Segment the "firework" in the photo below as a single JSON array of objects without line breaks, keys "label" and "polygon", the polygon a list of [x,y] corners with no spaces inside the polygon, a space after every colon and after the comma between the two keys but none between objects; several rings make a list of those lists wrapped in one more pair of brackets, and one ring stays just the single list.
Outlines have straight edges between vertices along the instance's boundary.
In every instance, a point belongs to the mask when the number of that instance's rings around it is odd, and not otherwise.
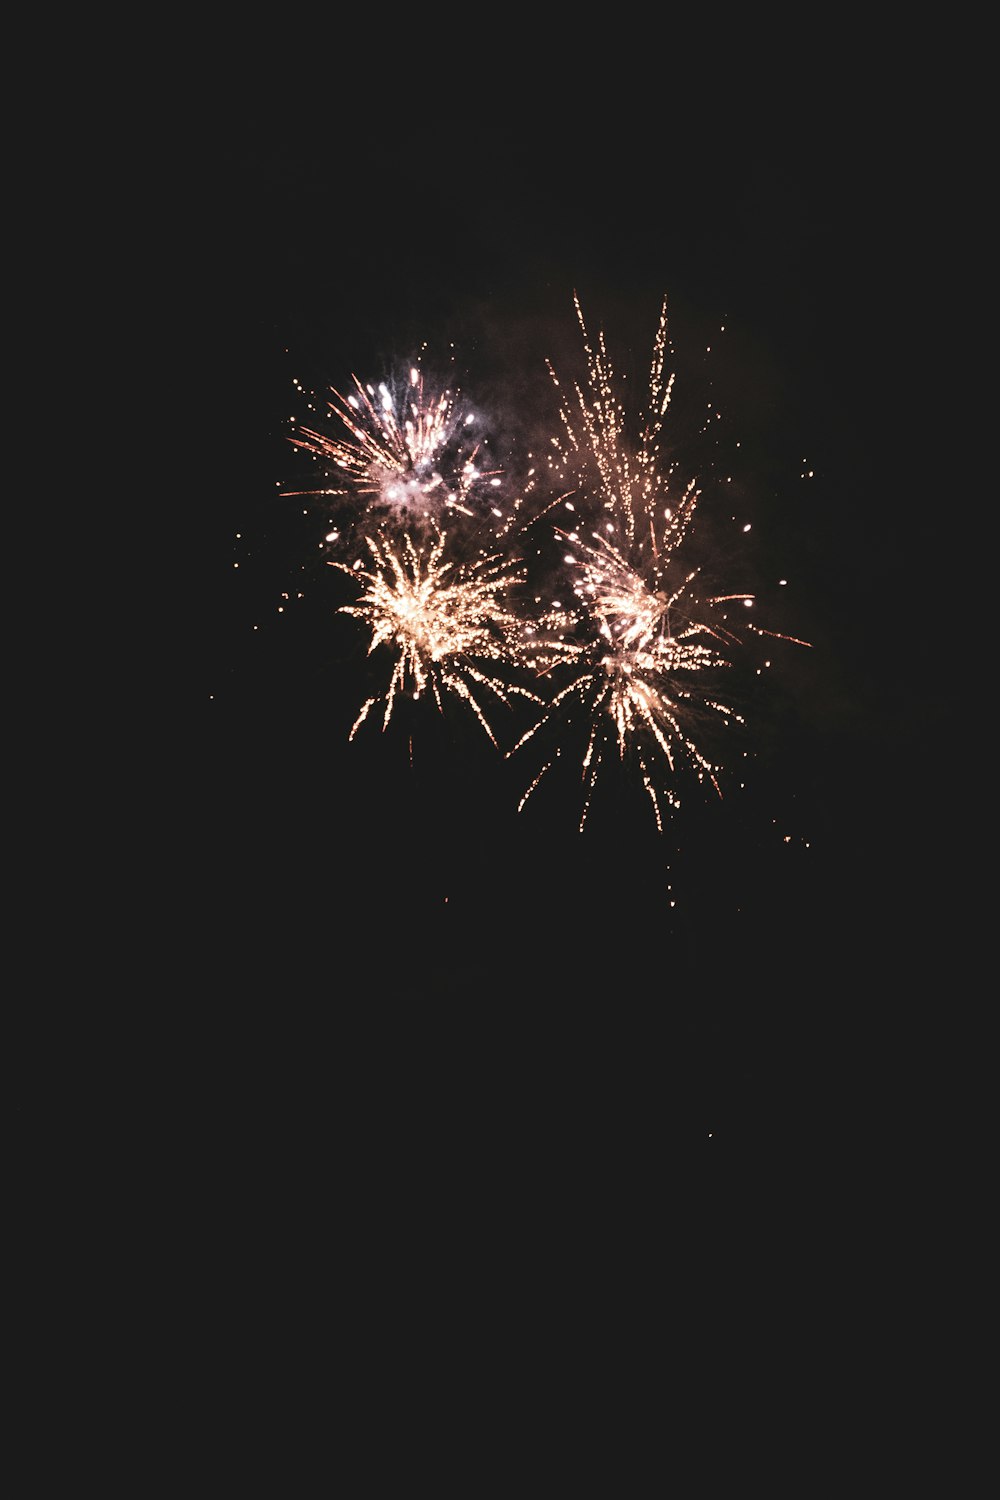
[{"label": "firework", "polygon": [[522,614],[512,604],[512,592],[523,574],[517,561],[493,555],[462,564],[447,555],[448,534],[438,529],[430,541],[418,543],[406,532],[397,540],[368,537],[371,566],[330,563],[364,585],[357,602],[342,607],[343,612],[362,620],[371,630],[369,654],[384,645],[393,655],[389,682],[384,693],[365,701],[350,732],[351,740],[376,705],[383,708],[383,729],[387,728],[400,693],[416,699],[427,690],[442,713],[444,696],[449,693],[467,704],[495,746],[496,738],[483,705],[484,698],[509,706],[512,694],[541,704],[537,695],[509,678],[509,668],[524,659]]},{"label": "firework", "polygon": [[[563,559],[576,605],[568,631],[547,630],[534,656],[536,668],[553,682],[570,679],[552,693],[539,718],[508,754],[516,753],[543,728],[559,739],[558,727],[582,719],[588,727],[582,761],[584,796],[580,828],[584,827],[600,769],[611,755],[634,758],[661,833],[665,806],[679,806],[675,780],[682,763],[720,795],[720,767],[694,737],[710,720],[726,726],[744,721],[732,704],[721,700],[713,686],[720,672],[732,665],[729,652],[753,626],[729,620],[734,608],[750,608],[753,594],[700,592],[699,569],[683,567],[683,545],[693,522],[700,493],[694,480],[683,484],[660,458],[660,437],[674,381],[665,377],[666,303],[662,304],[650,369],[647,403],[634,437],[629,437],[626,411],[618,395],[603,332],[591,346],[579,301],[574,299],[587,357],[587,385],[576,384],[560,400],[561,435],[552,439],[551,471],[557,483],[571,483],[583,518],[575,530],[555,529],[568,548]],[[558,748],[534,777],[521,800],[521,808],[561,752]],[[562,393],[561,383],[550,363],[551,378]]]},{"label": "firework", "polygon": [[451,390],[429,391],[419,368],[411,367],[407,379],[372,386],[352,377],[354,389],[347,397],[332,389],[326,406],[339,431],[335,436],[302,425],[289,441],[327,465],[331,485],[304,493],[346,500],[356,518],[379,526],[436,527],[451,515],[501,514],[490,502],[501,483],[499,470],[485,467],[482,452],[484,440],[479,419]]},{"label": "firework", "polygon": [[[672,777],[685,759],[700,781],[707,779],[719,792],[718,766],[708,759],[693,737],[694,725],[715,714],[726,724],[743,720],[733,707],[702,688],[697,674],[730,665],[721,645],[735,638],[722,623],[695,619],[688,610],[688,591],[697,574],[688,574],[672,592],[651,589],[645,578],[603,537],[595,547],[577,541],[566,561],[577,569],[574,590],[583,607],[576,618],[584,639],[546,637],[544,648],[546,673],[568,668],[570,682],[554,693],[537,722],[513,748],[518,751],[544,725],[551,728],[561,717],[581,710],[589,727],[582,763],[585,791],[580,827],[584,827],[598,773],[610,750],[622,760],[632,751],[661,833],[665,805],[680,806],[672,785],[656,778],[658,761]],[[521,807],[551,765],[550,759],[534,779],[521,801]],[[660,581],[654,566],[653,582]]]}]

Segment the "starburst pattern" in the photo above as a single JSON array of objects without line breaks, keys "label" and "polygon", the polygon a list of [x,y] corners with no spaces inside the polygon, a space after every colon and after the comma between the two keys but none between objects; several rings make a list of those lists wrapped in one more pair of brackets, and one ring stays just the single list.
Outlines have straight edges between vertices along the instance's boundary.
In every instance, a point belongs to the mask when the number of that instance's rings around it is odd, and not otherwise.
[{"label": "starburst pattern", "polygon": [[363,579],[364,587],[356,602],[342,607],[343,612],[362,620],[371,630],[369,654],[384,646],[391,652],[391,674],[385,693],[366,700],[350,732],[351,739],[377,704],[383,706],[383,729],[388,727],[399,693],[409,693],[415,700],[427,689],[443,713],[443,696],[450,693],[467,704],[493,743],[498,743],[483,705],[483,698],[509,706],[512,694],[540,702],[539,698],[501,671],[522,659],[522,615],[510,603],[510,592],[522,575],[517,562],[489,556],[464,565],[446,556],[447,534],[439,530],[429,544],[417,545],[407,532],[396,542],[369,537],[370,569],[330,563],[350,576]]},{"label": "starburst pattern", "polygon": [[486,510],[490,490],[500,486],[499,470],[485,468],[482,456],[483,436],[477,415],[451,390],[430,391],[419,368],[411,367],[405,385],[400,381],[365,384],[353,376],[354,390],[346,397],[332,389],[325,405],[337,428],[335,435],[302,425],[289,441],[326,464],[332,480],[326,488],[305,492],[347,499],[355,516],[377,525],[399,523],[410,527],[440,524],[451,512],[471,516]]},{"label": "starburst pattern", "polygon": [[[584,826],[600,767],[611,748],[621,760],[634,751],[643,784],[652,804],[658,829],[663,829],[664,803],[680,805],[672,785],[655,777],[656,759],[661,756],[671,777],[684,757],[700,781],[707,778],[718,792],[717,767],[693,739],[693,726],[714,713],[726,724],[743,720],[733,707],[701,688],[700,673],[730,665],[721,645],[736,638],[722,623],[697,620],[688,611],[688,592],[697,575],[691,572],[669,593],[663,588],[652,590],[646,580],[606,538],[597,536],[595,546],[576,541],[565,562],[576,570],[574,590],[583,607],[578,618],[583,639],[547,637],[544,648],[546,672],[567,668],[571,679],[547,702],[543,715],[513,748],[518,751],[542,726],[551,731],[562,716],[582,709],[589,726],[583,762],[585,793],[580,829]],[[661,582],[659,561],[665,555],[657,548],[650,571],[654,582]],[[522,797],[521,807],[553,762],[548,760]],[[712,604],[730,603],[732,597],[711,600]]]}]

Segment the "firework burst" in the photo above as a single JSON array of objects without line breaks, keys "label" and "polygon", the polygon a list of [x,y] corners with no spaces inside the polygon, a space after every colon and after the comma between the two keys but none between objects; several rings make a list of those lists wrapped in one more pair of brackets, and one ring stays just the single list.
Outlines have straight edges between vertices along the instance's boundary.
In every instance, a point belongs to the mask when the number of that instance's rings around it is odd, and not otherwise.
[{"label": "firework burst", "polygon": [[[552,694],[538,720],[514,746],[513,755],[544,727],[559,737],[558,728],[582,719],[588,726],[582,760],[584,795],[580,829],[584,827],[600,770],[610,757],[634,758],[661,832],[665,806],[680,806],[675,786],[682,764],[720,793],[721,768],[695,738],[709,724],[743,724],[742,715],[713,688],[719,673],[731,665],[730,652],[754,626],[729,619],[732,612],[753,606],[753,594],[700,592],[699,569],[683,567],[683,545],[692,525],[700,494],[695,482],[681,483],[660,458],[660,437],[674,382],[663,374],[667,344],[666,302],[661,308],[650,369],[647,402],[634,437],[629,437],[626,411],[618,395],[603,332],[592,346],[578,299],[574,299],[587,359],[587,385],[574,384],[566,395],[550,363],[549,371],[560,394],[561,435],[552,439],[552,480],[571,487],[584,518],[574,531],[556,527],[556,535],[569,546],[563,558],[577,606],[568,632],[549,629],[540,639],[533,658],[538,672],[568,680]],[[543,764],[520,801],[522,807],[561,752],[560,748]]]},{"label": "firework burst", "polygon": [[[722,623],[701,621],[690,614],[688,592],[697,575],[689,572],[672,591],[655,587],[605,538],[597,537],[597,546],[576,541],[565,562],[576,570],[574,589],[581,605],[575,621],[583,639],[547,637],[534,659],[549,673],[568,672],[569,682],[555,692],[538,721],[513,748],[518,751],[541,728],[582,711],[589,729],[582,764],[585,792],[580,828],[584,828],[598,774],[609,753],[621,760],[633,754],[661,833],[665,805],[680,806],[672,785],[656,775],[659,763],[673,778],[684,760],[700,781],[707,780],[719,791],[719,766],[710,760],[693,737],[695,728],[713,714],[726,724],[743,720],[733,707],[701,687],[700,673],[730,665],[722,646],[736,638]],[[521,800],[521,807],[553,762],[547,761]],[[653,559],[652,583],[664,583]]]},{"label": "firework burst", "polygon": [[383,729],[387,728],[400,694],[417,699],[427,690],[442,713],[444,696],[449,693],[467,704],[492,742],[498,743],[483,704],[486,699],[509,707],[512,694],[541,704],[536,694],[510,679],[509,668],[524,659],[522,614],[511,602],[512,591],[522,577],[519,563],[496,555],[461,564],[446,555],[447,533],[437,530],[430,541],[417,542],[406,532],[396,540],[368,537],[371,566],[329,563],[364,585],[358,601],[341,609],[365,623],[371,631],[369,654],[385,645],[393,655],[387,690],[365,702],[350,732],[351,740],[374,707],[383,706]]},{"label": "firework burst", "polygon": [[398,379],[373,386],[352,377],[354,389],[347,397],[332,389],[325,406],[339,428],[336,436],[302,425],[289,441],[326,465],[330,480],[328,487],[301,492],[347,502],[354,518],[378,528],[438,526],[450,517],[499,514],[492,500],[501,483],[499,469],[484,467],[482,426],[478,416],[449,389],[431,391],[418,367],[411,367],[405,381]]}]

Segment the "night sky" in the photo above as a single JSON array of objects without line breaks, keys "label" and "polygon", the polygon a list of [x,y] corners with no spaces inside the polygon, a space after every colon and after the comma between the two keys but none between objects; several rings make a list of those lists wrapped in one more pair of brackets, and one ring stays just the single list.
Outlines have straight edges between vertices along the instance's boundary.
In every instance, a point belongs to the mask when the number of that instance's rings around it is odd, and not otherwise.
[{"label": "night sky", "polygon": [[[186,795],[177,798],[193,875],[183,898],[200,978],[189,1004],[204,1039],[206,1077],[227,1079],[231,1106],[252,1136],[349,1129],[384,1140],[388,1160],[410,1127],[449,1150],[470,1132],[488,1153],[531,1138],[544,1150],[671,1152],[678,1143],[756,1157],[855,1151],[905,1135],[894,1082],[926,1021],[913,1008],[941,972],[939,822],[924,786],[944,693],[939,647],[915,651],[912,594],[932,552],[933,478],[903,434],[918,375],[906,340],[917,280],[908,256],[925,214],[915,157],[899,147],[875,79],[854,68],[848,108],[804,66],[742,79],[729,72],[629,90],[620,78],[601,109],[599,84],[564,76],[554,97],[525,74],[517,115],[502,107],[503,69],[448,110],[390,89],[393,107],[365,109],[362,84],[324,104],[313,89],[228,98],[199,144],[189,252],[197,286],[200,466],[187,514],[199,578],[193,670],[179,728]],[[676,393],[664,440],[705,483],[698,517],[733,539],[714,475],[737,439],[734,512],[753,524],[739,559],[766,598],[769,624],[812,642],[810,650],[775,643],[769,677],[753,689],[747,787],[722,799],[692,794],[660,837],[636,782],[613,777],[582,836],[569,792],[516,814],[522,781],[460,713],[415,719],[412,763],[405,733],[348,735],[366,682],[364,630],[335,612],[344,588],[322,559],[323,513],[279,494],[307,471],[288,441],[289,417],[305,415],[293,379],[312,391],[385,376],[425,345],[424,368],[448,372],[506,435],[555,428],[556,408],[544,361],[580,374],[574,290],[635,399],[644,385],[661,298],[666,294]],[[699,437],[694,412],[704,393],[722,414],[717,433]]]},{"label": "night sky", "polygon": [[[463,1469],[455,1494],[491,1493],[522,1432],[547,1431],[590,1464],[592,1392],[621,1387],[630,1429],[674,1436],[678,1395],[707,1423],[693,1493],[725,1463],[771,1476],[803,1455],[789,1493],[815,1494],[837,1461],[871,1466],[849,1437],[876,1441],[922,1379],[935,1322],[974,1327],[951,1310],[966,1278],[920,1262],[970,1238],[944,1196],[989,1097],[972,1080],[986,986],[972,970],[964,888],[986,780],[954,704],[982,492],[964,483],[963,377],[945,341],[968,278],[940,247],[970,245],[933,62],[915,67],[912,16],[877,45],[856,20],[801,12],[771,30],[755,7],[739,25],[706,8],[681,35],[673,8],[551,19],[478,9],[455,16],[335,6],[321,35],[307,11],[168,17],[108,44],[133,93],[157,77],[155,149],[133,113],[101,98],[107,148],[74,154],[75,112],[61,111],[56,143],[78,179],[64,200],[56,173],[34,172],[65,267],[83,250],[105,263],[78,297],[103,322],[102,285],[128,323],[128,354],[59,337],[60,401],[97,390],[110,467],[128,488],[122,572],[92,589],[117,638],[106,662],[83,609],[60,623],[57,687],[40,680],[27,734],[38,757],[11,875],[33,908],[26,965],[13,964],[6,1067],[15,1307],[28,1333],[15,1358],[19,1391],[52,1433],[108,1369],[106,1422],[86,1426],[102,1460],[201,1474],[274,1459],[274,1494],[314,1491],[291,1477],[316,1432],[320,1469],[350,1495],[398,1493],[398,1476]],[[284,494],[315,472],[288,440],[310,394],[407,369],[415,354],[483,413],[502,466],[559,428],[547,358],[565,379],[584,371],[575,293],[636,414],[665,295],[675,384],[662,450],[701,485],[691,555],[755,595],[758,622],[809,642],[732,654],[745,729],[715,732],[724,797],[685,781],[662,835],[631,765],[600,778],[582,834],[579,782],[561,774],[517,811],[527,769],[498,753],[459,704],[401,703],[397,720],[347,736],[379,667],[360,623],[339,612],[351,583],[325,564],[323,506]],[[105,476],[83,469],[62,548],[67,558]],[[924,1451],[912,1407],[886,1469]],[[642,1493],[617,1453],[607,1494]],[[112,215],[91,185],[99,170],[111,179]],[[915,1187],[911,1219],[895,1214],[904,1183]]]}]

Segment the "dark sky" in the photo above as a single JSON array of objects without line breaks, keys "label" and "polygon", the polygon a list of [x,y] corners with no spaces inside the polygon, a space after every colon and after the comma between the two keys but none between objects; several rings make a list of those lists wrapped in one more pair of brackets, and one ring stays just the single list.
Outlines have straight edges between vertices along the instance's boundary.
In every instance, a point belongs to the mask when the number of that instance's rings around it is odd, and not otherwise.
[{"label": "dark sky", "polygon": [[[94,1281],[118,1293],[129,1373],[141,1339],[167,1383],[158,1409],[209,1412],[227,1472],[278,1436],[281,1492],[314,1427],[324,1466],[367,1476],[413,1455],[411,1411],[439,1469],[464,1453],[450,1390],[425,1423],[420,1397],[446,1369],[482,1412],[557,1409],[605,1326],[639,1345],[640,1412],[680,1387],[714,1422],[697,1462],[749,1450],[716,1420],[727,1379],[740,1413],[761,1389],[768,1463],[851,1452],[842,1428],[871,1434],[900,1383],[889,1345],[918,1358],[958,1285],[918,1250],[968,1240],[934,1188],[951,1177],[985,1106],[971,1083],[983,984],[970,984],[957,850],[972,831],[979,767],[955,748],[950,657],[965,620],[963,494],[932,455],[955,445],[941,413],[961,371],[942,351],[962,278],[937,247],[969,240],[942,115],[937,49],[917,67],[912,16],[875,41],[858,20],[802,11],[775,25],[703,7],[681,30],[673,7],[574,13],[565,23],[501,8],[446,13],[334,6],[322,33],[307,9],[222,20],[173,14],[116,41],[115,70],[159,81],[159,160],[112,94],[99,101],[111,139],[64,203],[48,170],[36,175],[56,214],[59,264],[96,245],[134,335],[168,379],[163,410],[128,367],[146,476],[184,471],[164,511],[139,486],[128,500],[153,533],[127,576],[142,584],[161,544],[169,562],[164,690],[138,625],[110,587],[126,661],[108,720],[91,688],[100,671],[86,619],[61,622],[60,656],[82,664],[24,803],[39,837],[11,877],[35,908],[5,1050],[17,1288],[33,1331],[20,1385],[52,1358],[38,1321],[96,1307],[103,1352],[116,1333]],[[580,358],[573,291],[633,391],[644,381],[661,298],[667,295],[676,393],[664,436],[704,486],[696,548],[727,534],[716,481],[724,463],[752,531],[734,552],[775,624],[813,645],[776,647],[768,676],[739,678],[748,695],[746,789],[691,796],[659,836],[633,777],[610,777],[581,836],[571,788],[516,813],[521,775],[459,716],[411,716],[415,733],[347,737],[368,670],[314,511],[278,493],[302,472],[287,436],[297,389],[377,377],[426,342],[425,368],[447,360],[505,438],[549,429],[547,356],[562,370]],[[110,167],[117,213],[105,221],[88,172]],[[693,419],[703,395],[723,414],[710,445]],[[481,1471],[512,1445],[489,1436],[472,1456]],[[63,111],[54,151],[72,157],[74,109]],[[678,1356],[675,1328],[690,1313],[696,1357]],[[90,381],[92,348],[62,349]],[[913,1217],[895,1215],[904,1185],[915,1187]],[[140,221],[139,189],[153,185],[153,218]]]},{"label": "dark sky", "polygon": [[[933,480],[905,438],[916,376],[908,337],[918,282],[911,261],[939,164],[906,133],[877,66],[756,65],[644,66],[637,84],[576,65],[561,72],[462,69],[456,97],[401,87],[402,59],[374,104],[363,78],[322,95],[312,69],[299,94],[281,53],[281,86],[235,88],[199,137],[189,248],[200,312],[197,361],[206,415],[198,549],[204,567],[203,630],[191,700],[192,821],[202,872],[190,915],[207,942],[226,1034],[250,992],[249,1056],[275,1041],[290,1075],[321,1091],[322,1061],[347,1050],[365,1078],[412,1079],[410,1064],[493,1091],[500,1066],[547,1079],[584,1131],[608,1094],[655,1128],[743,1143],[836,1140],[885,1129],[880,1083],[888,1054],[907,1047],[909,988],[942,961],[934,929],[939,879],[922,778],[943,694],[939,660],[913,654],[912,590],[932,548]],[[316,522],[276,493],[297,470],[287,436],[296,376],[313,389],[382,374],[427,341],[426,366],[453,349],[462,384],[503,416],[539,412],[548,390],[544,362],[578,358],[573,292],[633,383],[644,378],[661,298],[667,294],[679,406],[707,386],[739,448],[740,500],[754,524],[753,566],[765,584],[785,576],[779,627],[813,642],[811,650],[780,649],[759,717],[753,784],[741,801],[689,806],[662,839],[648,833],[642,799],[618,786],[586,838],[558,805],[532,822],[511,814],[513,787],[491,749],[451,724],[428,725],[413,754],[391,735],[345,744],[357,702],[357,645],[333,610],[340,598],[314,557]],[[715,460],[686,427],[691,465]]]}]

